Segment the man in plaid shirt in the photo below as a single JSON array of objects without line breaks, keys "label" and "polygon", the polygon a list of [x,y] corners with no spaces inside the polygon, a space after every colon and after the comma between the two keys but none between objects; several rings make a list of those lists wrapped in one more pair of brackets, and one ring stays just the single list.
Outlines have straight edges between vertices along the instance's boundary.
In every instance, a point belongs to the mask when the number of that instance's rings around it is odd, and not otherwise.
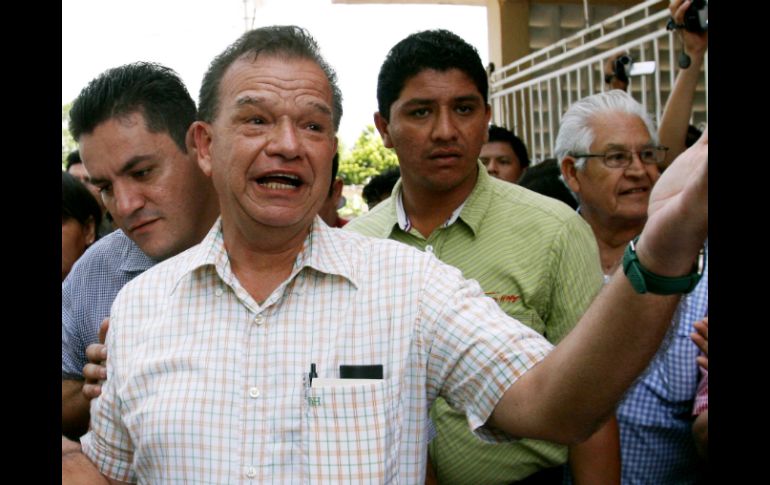
[{"label": "man in plaid shirt", "polygon": [[[329,229],[316,217],[329,186],[341,110],[341,98],[332,69],[323,61],[311,36],[297,27],[267,27],[246,33],[212,62],[201,87],[199,119],[192,128],[200,166],[217,188],[222,216],[201,244],[150,269],[127,285],[115,301],[109,338],[108,378],[101,397],[93,403],[92,429],[82,440],[84,456],[75,444],[63,441],[63,483],[121,483],[370,482],[419,483],[424,477],[427,445],[425,427],[428,406],[438,394],[467,413],[470,426],[483,438],[530,437],[566,443],[585,440],[606,418],[658,348],[679,297],[639,293],[624,274],[616,274],[575,328],[554,350],[540,335],[506,316],[478,285],[434,257],[399,244]],[[670,167],[651,196],[650,220],[635,248],[640,266],[667,278],[689,274],[707,232],[707,134]],[[381,364],[381,380],[345,383],[337,369],[344,365]]]}]

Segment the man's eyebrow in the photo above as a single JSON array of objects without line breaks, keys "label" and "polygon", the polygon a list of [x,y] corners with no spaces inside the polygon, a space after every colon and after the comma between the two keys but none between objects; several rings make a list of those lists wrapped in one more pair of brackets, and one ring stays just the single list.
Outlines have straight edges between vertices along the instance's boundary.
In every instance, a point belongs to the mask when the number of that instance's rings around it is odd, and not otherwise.
[{"label": "man's eyebrow", "polygon": [[[256,96],[244,95],[236,100],[236,106],[241,107],[246,105],[253,106],[261,105],[262,104],[266,104],[266,99],[262,97]],[[326,104],[321,102],[315,101],[310,101],[306,104],[323,113],[331,116],[332,112],[331,108]]]},{"label": "man's eyebrow", "polygon": [[326,104],[321,102],[315,101],[309,101],[307,104],[312,107],[321,112],[324,114],[331,116],[332,115],[332,111],[330,107]]},{"label": "man's eyebrow", "polygon": [[[483,103],[480,95],[474,94],[470,94],[468,95],[460,96],[453,98],[452,102],[459,103],[466,103],[468,102]],[[413,98],[406,101],[403,105],[405,106],[420,105],[428,105],[436,102],[436,99],[432,98]]]},{"label": "man's eyebrow", "polygon": [[[119,169],[118,174],[122,176],[129,172],[133,169],[139,164],[152,158],[152,155],[138,155],[131,158]],[[109,183],[107,179],[95,177],[91,177],[91,183],[94,185],[101,185]]]},{"label": "man's eyebrow", "polygon": [[[605,149],[610,150],[630,150],[628,146],[624,144],[616,143],[609,143],[605,145]],[[648,148],[656,146],[654,142],[651,140],[641,145],[640,144],[640,148]]]},{"label": "man's eyebrow", "polygon": [[263,104],[266,100],[262,97],[257,97],[246,95],[238,98],[235,103],[238,108],[245,105],[256,105]]}]

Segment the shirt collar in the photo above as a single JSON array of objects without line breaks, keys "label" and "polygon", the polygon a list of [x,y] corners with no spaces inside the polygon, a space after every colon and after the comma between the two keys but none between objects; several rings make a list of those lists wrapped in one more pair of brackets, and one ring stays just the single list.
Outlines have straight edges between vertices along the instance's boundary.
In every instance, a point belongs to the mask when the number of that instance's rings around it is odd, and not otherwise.
[{"label": "shirt collar", "polygon": [[[310,268],[322,273],[338,275],[350,280],[353,285],[357,286],[354,269],[345,254],[347,254],[344,244],[334,233],[340,229],[332,229],[322,222],[320,217],[316,216],[309,233],[304,242],[303,247],[295,261],[294,268],[288,279],[292,279],[305,268]],[[230,284],[235,277],[232,272],[228,256],[224,246],[221,215],[201,243],[185,253],[185,260],[180,262],[176,283],[189,274],[204,266],[213,266],[219,276],[225,283]]]},{"label": "shirt collar", "polygon": [[[478,161],[478,173],[476,183],[471,193],[452,213],[449,217],[440,227],[445,228],[451,226],[459,219],[469,226],[474,235],[478,232],[491,203],[491,185],[494,183],[483,165]],[[399,180],[393,190],[398,228],[405,232],[409,232],[411,225],[403,204],[401,179]]]}]

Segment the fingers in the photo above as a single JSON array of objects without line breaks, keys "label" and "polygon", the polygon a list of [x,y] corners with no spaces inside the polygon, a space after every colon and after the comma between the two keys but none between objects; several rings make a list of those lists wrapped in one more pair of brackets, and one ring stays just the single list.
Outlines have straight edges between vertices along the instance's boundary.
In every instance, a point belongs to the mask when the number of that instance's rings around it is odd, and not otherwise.
[{"label": "fingers", "polygon": [[700,321],[694,323],[694,327],[701,336],[708,342],[708,317],[706,317]]},{"label": "fingers", "polygon": [[701,355],[696,358],[697,364],[702,367],[706,370],[708,370],[708,360],[707,356],[705,356]]},{"label": "fingers", "polygon": [[105,343],[107,333],[109,326],[109,317],[108,317],[106,318],[105,318],[100,326],[99,333],[99,342],[103,344],[104,343]]},{"label": "fingers", "polygon": [[684,20],[684,15],[687,9],[691,4],[691,0],[672,0],[669,7],[672,17],[677,24],[682,24]]},{"label": "fingers", "polygon": [[85,383],[82,388],[82,393],[89,401],[97,397],[101,394],[101,385],[97,384]]},{"label": "fingers", "polygon": [[107,358],[107,346],[100,343],[95,343],[90,345],[86,349],[86,356],[89,362],[97,364],[103,363]]},{"label": "fingers", "polygon": [[87,383],[94,383],[101,380],[105,380],[107,377],[107,372],[105,366],[93,363],[89,363],[84,366],[83,371],[83,375]]},{"label": "fingers", "polygon": [[696,333],[691,333],[690,335],[691,339],[702,352],[706,355],[708,355],[708,344],[707,340],[703,338],[700,334]]}]

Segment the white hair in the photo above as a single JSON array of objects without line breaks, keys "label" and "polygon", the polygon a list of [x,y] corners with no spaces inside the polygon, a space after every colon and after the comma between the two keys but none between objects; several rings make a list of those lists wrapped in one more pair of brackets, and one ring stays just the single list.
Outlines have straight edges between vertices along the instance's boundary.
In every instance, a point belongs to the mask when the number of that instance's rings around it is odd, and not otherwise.
[{"label": "white hair", "polygon": [[[616,89],[585,97],[571,105],[562,117],[554,151],[559,165],[566,155],[577,153],[588,153],[595,137],[591,124],[592,119],[600,114],[611,112],[627,113],[638,116],[644,123],[654,143],[658,143],[657,131],[654,126],[651,118],[643,106],[624,91]],[[585,163],[585,157],[577,158],[574,166],[578,170],[583,170]]]}]

